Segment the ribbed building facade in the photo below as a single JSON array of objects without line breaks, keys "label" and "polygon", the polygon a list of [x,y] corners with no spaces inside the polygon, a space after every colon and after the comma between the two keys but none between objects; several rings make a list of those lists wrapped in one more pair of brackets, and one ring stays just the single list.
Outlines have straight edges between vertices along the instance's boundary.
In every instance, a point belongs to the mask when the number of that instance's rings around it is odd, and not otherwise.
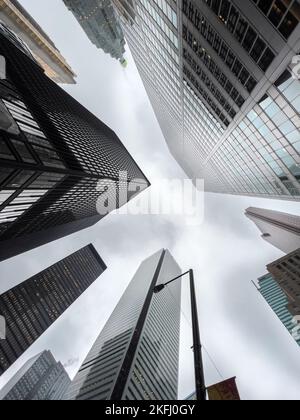
[{"label": "ribbed building facade", "polygon": [[[5,57],[7,78],[0,81],[0,261],[11,257],[93,225],[101,219],[110,211],[122,206],[135,195],[148,187],[149,183],[133,159],[115,133],[46,76],[40,66],[36,64],[26,46],[10,31],[4,26],[0,24],[0,55]],[[123,198],[119,200],[119,192]]]},{"label": "ribbed building facade", "polygon": [[46,75],[54,81],[58,83],[70,84],[74,84],[76,76],[70,66],[57,48],[53,42],[40,26],[26,10],[17,0],[0,0],[0,20],[4,23],[20,37],[30,48],[36,60],[44,70]]},{"label": "ribbed building facade", "polygon": [[73,400],[177,400],[180,322],[181,280],[176,281],[159,294],[154,294],[153,289],[155,285],[167,282],[182,272],[171,255],[168,251],[160,251],[143,262],[137,272],[77,374],[67,394],[67,398]]},{"label": "ribbed building facade", "polygon": [[246,215],[250,220],[254,222],[262,234],[262,238],[267,242],[287,254],[299,248],[300,248],[300,216],[285,213],[272,210],[251,207],[246,210]]},{"label": "ribbed building facade", "polygon": [[210,0],[142,0],[127,1],[114,0],[117,10],[122,10],[120,17],[126,38],[166,141],[171,152],[190,178],[195,180],[204,178],[206,190],[212,192],[300,200],[300,117],[300,81],[294,77],[292,61],[300,51],[300,6],[298,1]]},{"label": "ribbed building facade", "polygon": [[26,362],[24,365],[12,378],[4,387],[0,392],[0,400],[9,401],[56,401],[63,400],[66,391],[70,385],[71,381],[66,371],[61,363],[57,362],[50,351],[44,351]]},{"label": "ribbed building facade", "polygon": [[0,341],[0,374],[2,374],[48,329],[88,288],[105,271],[106,267],[93,245],[88,245],[43,271],[4,293],[0,297],[0,313],[6,320],[6,339]]},{"label": "ribbed building facade", "polygon": [[121,64],[125,62],[124,56],[125,50],[125,41],[122,29],[116,14],[111,0],[64,0],[64,2],[68,8],[73,14],[92,43],[98,48],[102,50],[113,58],[120,60]]},{"label": "ribbed building facade", "polygon": [[300,328],[297,324],[297,321],[294,320],[294,315],[288,310],[289,301],[287,296],[279,285],[275,279],[271,274],[267,274],[259,279],[259,290],[261,294],[285,327],[295,339],[299,346],[300,344],[300,336],[299,334]]}]

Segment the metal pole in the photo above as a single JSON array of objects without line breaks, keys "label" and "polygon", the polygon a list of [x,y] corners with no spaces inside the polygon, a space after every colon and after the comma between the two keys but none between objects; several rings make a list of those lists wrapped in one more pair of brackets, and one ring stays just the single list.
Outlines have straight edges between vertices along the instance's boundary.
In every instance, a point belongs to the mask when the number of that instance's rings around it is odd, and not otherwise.
[{"label": "metal pole", "polygon": [[195,375],[196,389],[196,399],[202,401],[206,401],[206,388],[205,383],[203,362],[202,355],[202,346],[201,344],[200,333],[198,315],[196,297],[195,289],[194,276],[193,270],[189,270],[190,277],[190,281],[191,303],[192,315],[193,337],[193,343]]}]

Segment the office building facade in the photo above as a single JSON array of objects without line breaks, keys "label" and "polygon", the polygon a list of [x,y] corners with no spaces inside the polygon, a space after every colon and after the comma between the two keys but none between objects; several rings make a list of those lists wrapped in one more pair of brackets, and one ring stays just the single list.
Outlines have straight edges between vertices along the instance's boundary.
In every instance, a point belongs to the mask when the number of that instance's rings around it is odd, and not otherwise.
[{"label": "office building facade", "polygon": [[[212,0],[134,0],[131,7],[133,18],[125,11],[131,8],[128,1],[114,0],[122,23],[124,33],[170,151],[192,180],[204,179],[206,190],[212,192],[267,197],[275,197],[300,201],[300,117],[300,81],[295,77],[292,62],[300,50],[300,6],[298,1]],[[126,2],[127,7],[122,6]]]},{"label": "office building facade", "polygon": [[250,220],[254,222],[262,234],[262,238],[267,242],[287,254],[299,248],[300,248],[300,216],[293,215],[272,210],[251,207],[246,210],[246,215]]},{"label": "office building facade", "polygon": [[73,400],[177,400],[180,323],[181,280],[175,282],[158,294],[153,293],[154,286],[163,283],[181,274],[181,270],[169,252],[164,250],[157,253],[143,262],[137,272],[77,374],[67,394],[67,398]]},{"label": "office building facade", "polygon": [[24,365],[3,388],[0,392],[0,400],[9,401],[46,401],[44,400],[56,401],[63,400],[66,391],[70,385],[71,381],[66,371],[61,363],[57,362],[50,351],[44,351],[44,352],[28,360]]},{"label": "office building facade", "polygon": [[76,76],[67,62],[53,42],[33,18],[17,0],[0,0],[0,20],[19,36],[28,46],[32,52],[36,60],[44,70],[46,75],[56,82],[66,84],[72,84],[76,83],[75,78]]},{"label": "office building facade", "polygon": [[291,313],[295,316],[300,317],[300,247],[286,256],[268,265],[268,270],[274,278],[286,295],[288,299],[288,308]]},{"label": "office building facade", "polygon": [[90,245],[74,253],[50,267],[4,293],[0,297],[0,313],[6,320],[6,335],[5,340],[0,341],[0,374],[4,373],[38,338],[70,307],[105,270],[106,266],[93,246]]},{"label": "office building facade", "polygon": [[6,78],[0,81],[0,261],[14,256],[93,225],[103,218],[106,214],[124,204],[134,196],[148,187],[149,183],[129,153],[114,132],[47,77],[35,62],[26,46],[11,32],[4,25],[0,25],[0,53],[6,60]]},{"label": "office building facade", "polygon": [[73,14],[90,40],[97,48],[101,49],[112,57],[119,60],[124,65],[126,61],[124,57],[125,49],[125,41],[122,29],[115,11],[111,0],[91,0],[87,1],[83,0],[64,0],[64,2],[68,8]]},{"label": "office building facade", "polygon": [[259,291],[274,312],[285,327],[294,338],[296,342],[300,345],[300,334],[299,336],[300,328],[296,319],[295,320],[293,315],[288,308],[289,304],[289,300],[287,296],[273,276],[269,273],[259,279]]}]

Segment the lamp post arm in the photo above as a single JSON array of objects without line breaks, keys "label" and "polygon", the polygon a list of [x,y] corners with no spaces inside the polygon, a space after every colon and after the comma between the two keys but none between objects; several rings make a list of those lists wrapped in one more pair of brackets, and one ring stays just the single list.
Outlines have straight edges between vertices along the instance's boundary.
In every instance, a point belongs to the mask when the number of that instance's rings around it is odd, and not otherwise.
[{"label": "lamp post arm", "polygon": [[166,286],[182,277],[190,273],[190,271],[188,271],[184,273],[171,280],[164,284],[164,286]]}]

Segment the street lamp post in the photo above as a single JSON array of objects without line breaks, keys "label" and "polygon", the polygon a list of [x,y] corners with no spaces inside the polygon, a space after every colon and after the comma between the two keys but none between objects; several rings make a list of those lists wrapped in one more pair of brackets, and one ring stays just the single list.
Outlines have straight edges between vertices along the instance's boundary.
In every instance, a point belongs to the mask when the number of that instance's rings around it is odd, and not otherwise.
[{"label": "street lamp post", "polygon": [[205,383],[203,362],[202,355],[202,346],[201,344],[198,314],[196,296],[195,289],[194,274],[192,269],[163,284],[157,285],[154,289],[154,293],[158,293],[162,291],[166,286],[184,276],[189,274],[190,282],[191,304],[193,334],[194,369],[195,367],[196,396],[196,399],[202,401],[206,401],[206,388]]}]

